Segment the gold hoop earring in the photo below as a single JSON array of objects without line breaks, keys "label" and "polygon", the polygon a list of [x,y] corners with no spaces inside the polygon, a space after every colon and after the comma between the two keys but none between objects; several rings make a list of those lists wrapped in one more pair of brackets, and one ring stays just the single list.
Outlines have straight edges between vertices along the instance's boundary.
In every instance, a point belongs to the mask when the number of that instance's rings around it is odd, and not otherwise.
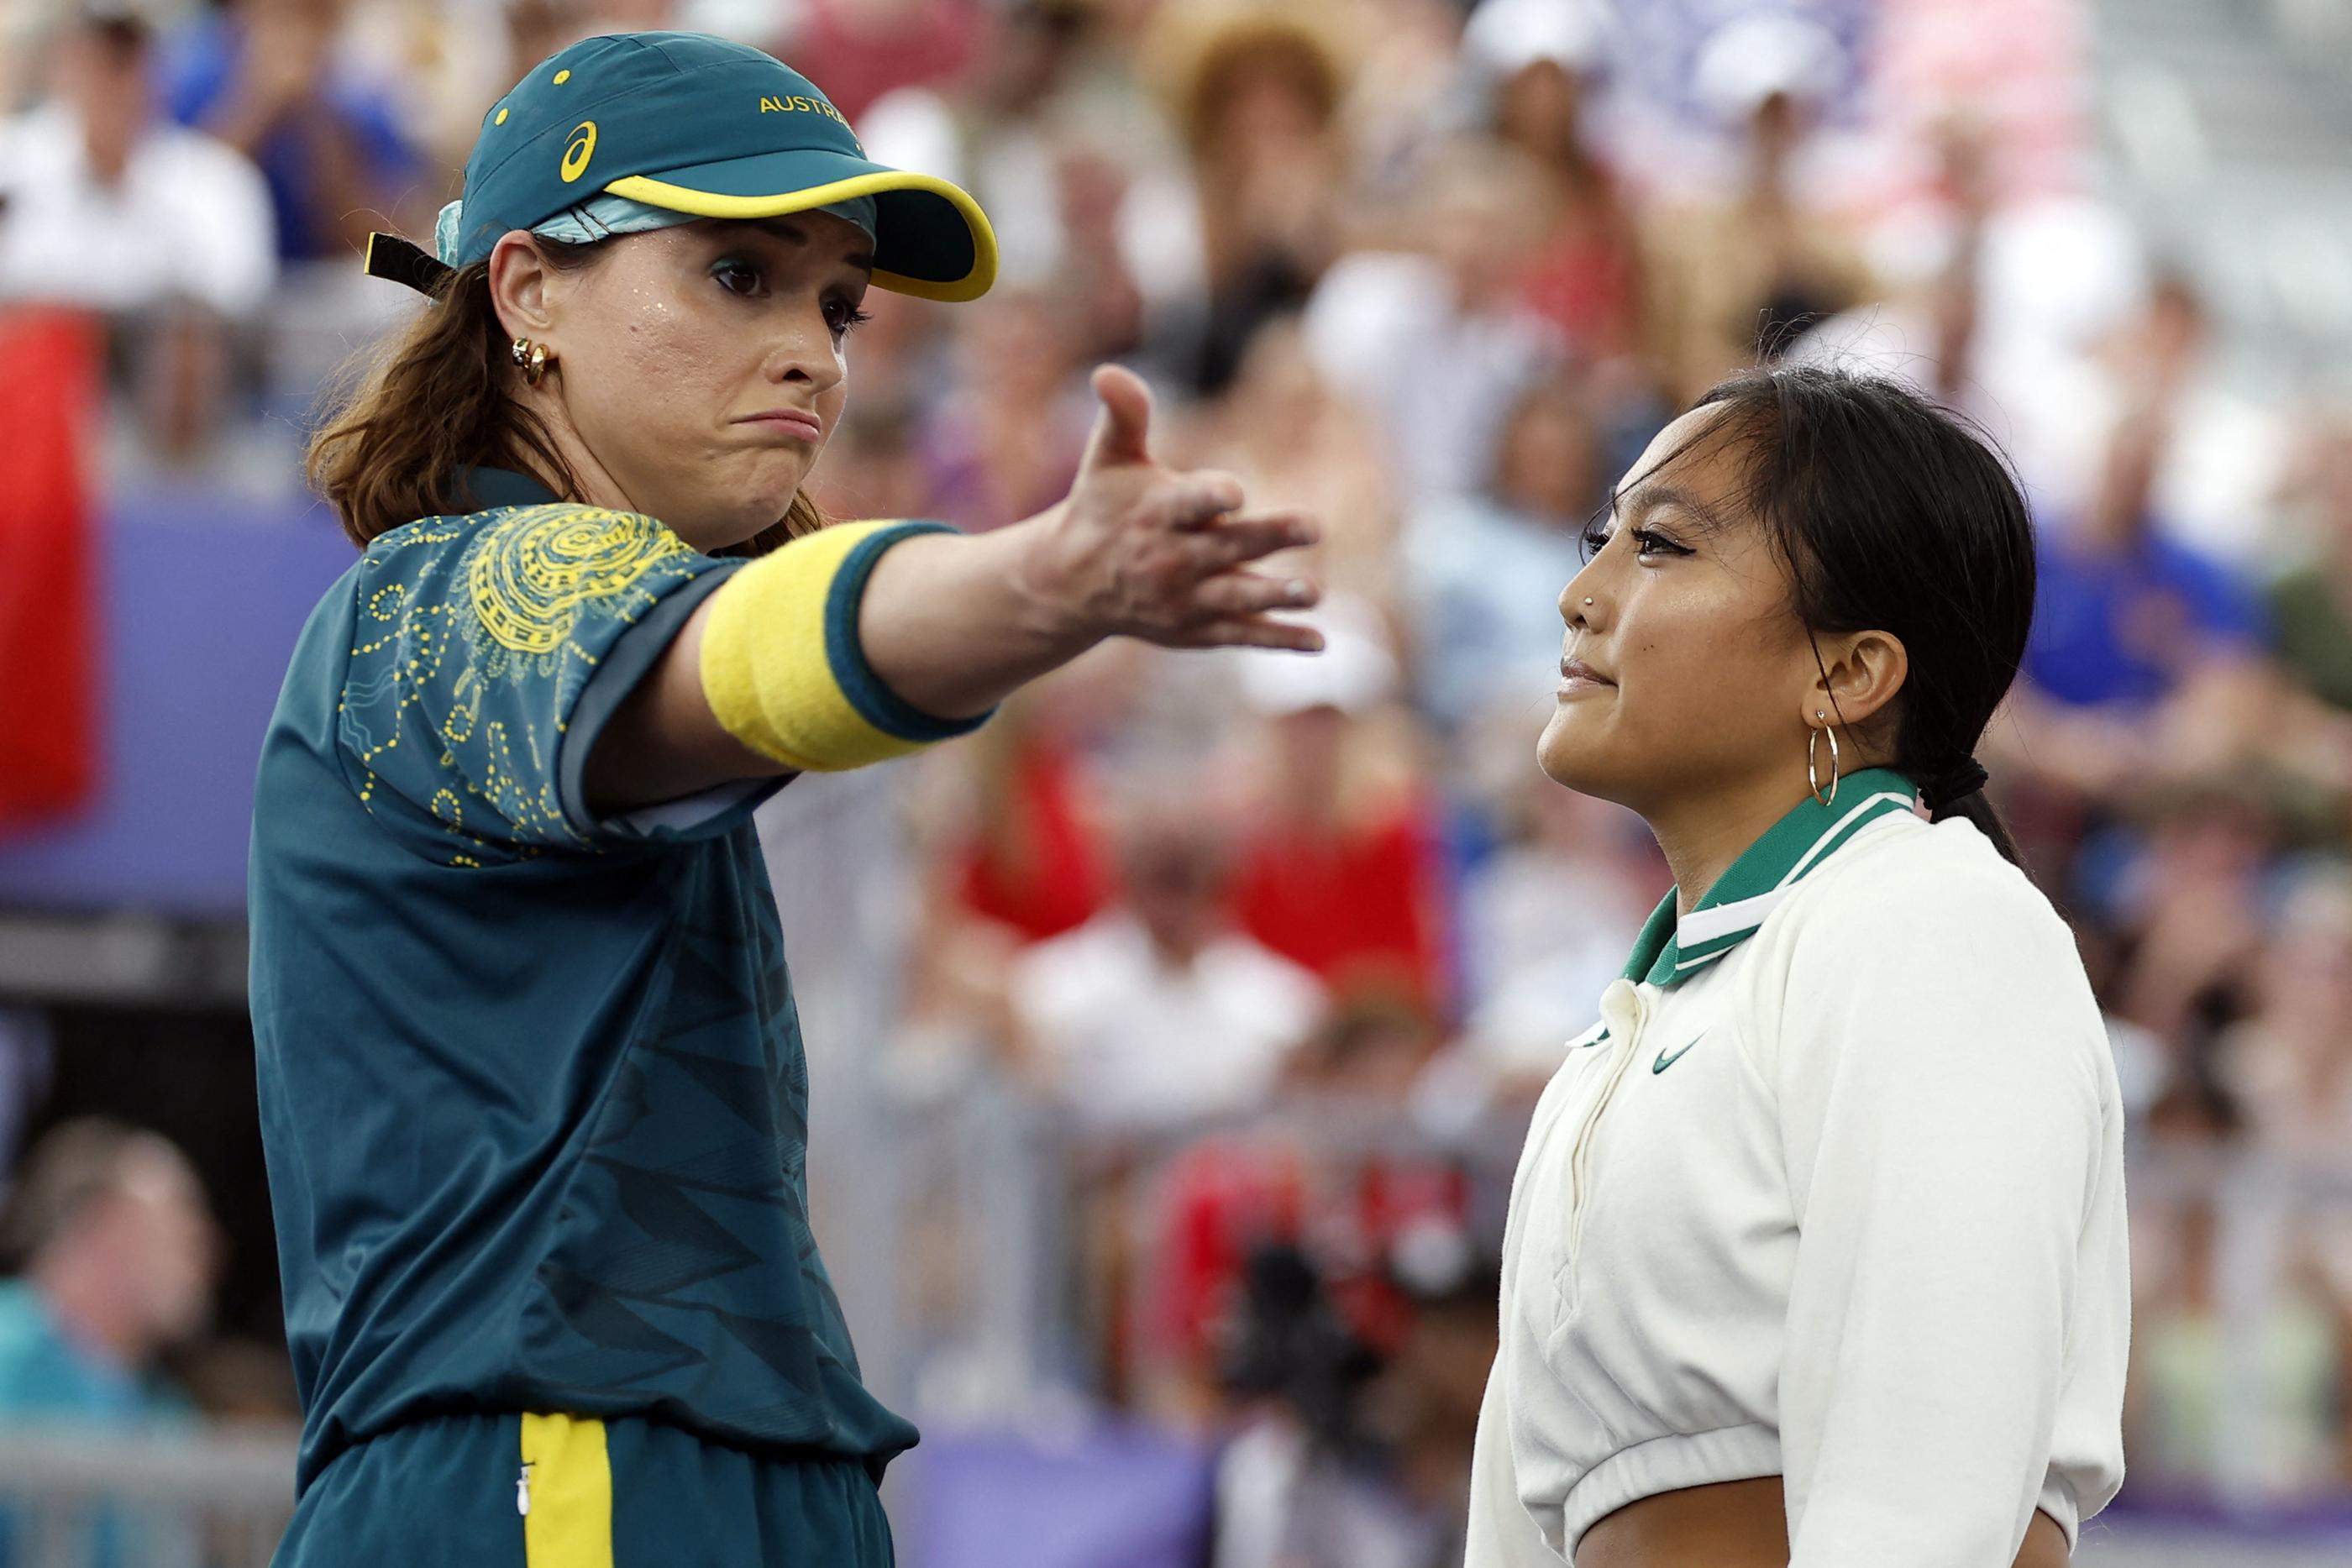
[{"label": "gold hoop earring", "polygon": [[[1839,749],[1833,727],[1826,723],[1826,713],[1817,710],[1816,718],[1822,721],[1821,728],[1809,730],[1807,764],[1809,786],[1815,800],[1825,807],[1833,805],[1841,777]],[[1816,761],[1817,742],[1824,733],[1829,738],[1832,777],[1827,796],[1823,795],[1818,779]]]},{"label": "gold hoop earring", "polygon": [[551,358],[545,345],[519,335],[511,342],[511,356],[515,364],[523,368],[527,382],[534,386],[539,384]]}]

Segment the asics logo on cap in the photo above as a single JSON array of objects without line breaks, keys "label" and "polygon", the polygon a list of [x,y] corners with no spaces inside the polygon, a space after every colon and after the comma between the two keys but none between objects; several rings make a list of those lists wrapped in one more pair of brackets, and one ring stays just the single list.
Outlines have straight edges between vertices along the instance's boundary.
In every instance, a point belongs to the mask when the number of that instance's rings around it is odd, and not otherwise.
[{"label": "asics logo on cap", "polygon": [[597,138],[597,127],[593,121],[583,121],[574,129],[563,152],[560,168],[561,178],[567,183],[574,182],[584,172],[595,148]]}]

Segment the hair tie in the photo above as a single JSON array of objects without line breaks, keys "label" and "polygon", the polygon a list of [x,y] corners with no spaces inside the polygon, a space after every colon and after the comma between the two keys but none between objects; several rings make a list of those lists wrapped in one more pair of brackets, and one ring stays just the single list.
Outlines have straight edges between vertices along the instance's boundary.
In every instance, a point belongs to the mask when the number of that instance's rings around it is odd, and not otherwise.
[{"label": "hair tie", "polygon": [[1982,790],[1989,781],[1989,773],[1972,756],[1958,765],[1920,783],[1919,797],[1922,804],[1932,813],[1957,800]]}]

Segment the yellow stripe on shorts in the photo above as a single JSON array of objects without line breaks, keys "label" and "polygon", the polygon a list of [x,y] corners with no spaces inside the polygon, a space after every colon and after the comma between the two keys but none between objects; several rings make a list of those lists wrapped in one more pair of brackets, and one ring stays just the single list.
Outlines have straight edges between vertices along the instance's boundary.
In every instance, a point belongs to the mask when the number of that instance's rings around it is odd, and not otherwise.
[{"label": "yellow stripe on shorts", "polygon": [[604,1424],[600,1420],[557,1414],[523,1414],[520,1420],[520,1457],[524,1469],[520,1493],[529,1502],[523,1515],[527,1568],[613,1568],[612,1483]]}]

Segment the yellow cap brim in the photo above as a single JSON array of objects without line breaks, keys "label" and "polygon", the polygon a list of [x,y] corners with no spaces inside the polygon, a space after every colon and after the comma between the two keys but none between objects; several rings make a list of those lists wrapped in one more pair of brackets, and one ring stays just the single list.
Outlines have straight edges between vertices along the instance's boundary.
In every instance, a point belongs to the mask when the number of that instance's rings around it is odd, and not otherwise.
[{"label": "yellow cap brim", "polygon": [[[768,194],[736,194],[700,189],[691,184],[636,174],[614,180],[604,188],[611,193],[655,206],[707,218],[745,220],[803,212],[863,197],[916,194],[938,198],[950,207],[969,235],[971,256],[970,269],[957,278],[917,276],[882,264],[908,250],[908,236],[893,232],[904,224],[886,212],[882,218],[885,232],[877,235],[877,260],[873,285],[891,291],[941,301],[967,301],[982,296],[993,285],[998,268],[998,246],[986,214],[968,193],[945,180],[908,171],[877,169],[814,185]],[[689,177],[698,171],[678,171]]]}]

